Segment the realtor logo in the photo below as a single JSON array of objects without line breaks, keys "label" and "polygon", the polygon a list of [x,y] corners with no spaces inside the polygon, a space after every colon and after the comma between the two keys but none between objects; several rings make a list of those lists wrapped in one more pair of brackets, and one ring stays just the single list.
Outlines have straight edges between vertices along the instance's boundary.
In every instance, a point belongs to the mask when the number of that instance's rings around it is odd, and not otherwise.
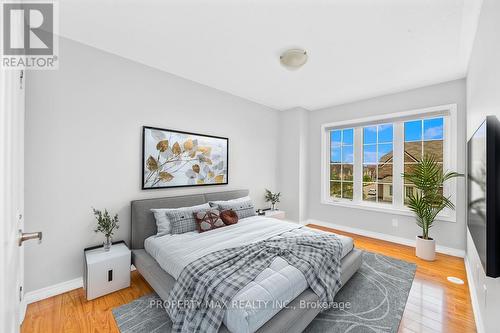
[{"label": "realtor logo", "polygon": [[55,19],[55,2],[42,2],[24,3],[14,2],[2,3],[2,59],[1,63],[3,69],[57,69],[57,40],[55,28],[57,27]]}]

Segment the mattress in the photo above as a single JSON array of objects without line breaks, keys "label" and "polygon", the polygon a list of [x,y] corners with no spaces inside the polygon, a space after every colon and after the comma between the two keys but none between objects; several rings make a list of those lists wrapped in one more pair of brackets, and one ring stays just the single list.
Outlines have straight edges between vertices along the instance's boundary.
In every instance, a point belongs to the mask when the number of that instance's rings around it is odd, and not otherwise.
[{"label": "mattress", "polygon": [[[242,219],[238,224],[203,233],[194,232],[177,235],[151,236],[145,240],[145,249],[160,265],[164,270],[176,279],[184,267],[193,260],[206,253],[223,248],[227,248],[259,241],[263,239],[305,235],[322,231],[301,226],[297,224],[266,217],[251,217],[246,219]],[[234,296],[222,322],[232,332],[254,332],[269,320],[285,306],[308,288],[304,275],[296,268],[290,265],[278,256],[273,262],[250,283]],[[343,245],[342,258],[353,249],[353,240],[348,237],[338,235]]]}]

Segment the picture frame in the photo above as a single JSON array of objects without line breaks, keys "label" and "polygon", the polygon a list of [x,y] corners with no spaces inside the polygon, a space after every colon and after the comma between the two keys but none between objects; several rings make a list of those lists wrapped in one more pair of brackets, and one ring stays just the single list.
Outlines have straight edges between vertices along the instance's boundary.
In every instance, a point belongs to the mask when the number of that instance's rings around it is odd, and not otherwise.
[{"label": "picture frame", "polygon": [[142,127],[142,190],[188,187],[205,186],[227,185],[229,177],[229,139],[225,137],[147,126]]}]

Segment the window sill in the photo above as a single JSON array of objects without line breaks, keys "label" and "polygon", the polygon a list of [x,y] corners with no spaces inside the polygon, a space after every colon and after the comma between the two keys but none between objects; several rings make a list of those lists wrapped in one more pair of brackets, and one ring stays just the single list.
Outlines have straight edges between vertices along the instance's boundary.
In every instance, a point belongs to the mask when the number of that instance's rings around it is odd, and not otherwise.
[{"label": "window sill", "polygon": [[[321,204],[342,207],[380,212],[384,213],[401,215],[406,216],[415,216],[413,212],[406,208],[398,208],[393,206],[389,204],[376,204],[376,205],[364,202],[355,202],[347,200],[328,200],[322,199]],[[436,217],[436,221],[452,222],[456,222],[456,216],[449,214],[440,214]]]}]

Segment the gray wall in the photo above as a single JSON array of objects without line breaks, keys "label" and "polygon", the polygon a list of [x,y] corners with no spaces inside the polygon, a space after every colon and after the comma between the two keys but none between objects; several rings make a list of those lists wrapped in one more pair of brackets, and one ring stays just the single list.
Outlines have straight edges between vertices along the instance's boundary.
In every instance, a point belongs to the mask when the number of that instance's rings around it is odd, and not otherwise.
[{"label": "gray wall", "polygon": [[282,192],[282,199],[278,207],[286,212],[287,219],[297,222],[304,222],[307,218],[307,146],[308,134],[307,136],[309,111],[302,108],[296,108],[280,112],[279,117],[279,127],[278,150],[279,166],[277,176],[278,186],[276,190]]},{"label": "gray wall", "polygon": [[[500,29],[500,1],[494,0],[484,0],[468,71],[467,82],[467,134],[469,138],[487,115],[496,115],[500,120],[500,39],[499,35]],[[477,296],[477,307],[480,325],[484,328],[484,332],[498,332],[498,314],[500,314],[500,278],[494,279],[486,278],[472,240],[468,237],[467,248],[467,254],[472,281],[470,281],[471,287]]]},{"label": "gray wall", "polygon": [[[118,213],[122,224],[114,239],[128,239],[130,230],[129,201],[136,199],[242,188],[249,188],[258,206],[263,206],[264,187],[276,188],[278,113],[271,109],[127,60],[63,38],[60,41],[60,66],[58,71],[31,71],[27,77],[25,174],[26,230],[45,232],[42,245],[26,244],[25,290],[30,291],[82,276],[82,250],[87,246],[102,243],[102,236],[93,232],[94,222],[90,207],[105,208]],[[143,125],[184,130],[229,137],[230,141],[229,186],[141,191],[141,129]]]},{"label": "gray wall", "polygon": [[[440,84],[338,106],[323,109],[311,112],[309,118],[309,134],[308,153],[309,167],[308,218],[365,230],[414,240],[419,231],[413,217],[386,213],[321,204],[320,199],[320,186],[321,178],[320,171],[321,137],[320,126],[325,123],[410,110],[446,104],[456,103],[458,107],[458,172],[465,172],[465,79]],[[438,222],[432,229],[432,235],[437,241],[438,245],[465,250],[465,181],[461,178],[458,182],[459,194],[457,198],[457,222]],[[399,227],[392,227],[392,218],[398,219]]]},{"label": "gray wall", "polygon": [[[457,102],[459,113],[459,161],[464,161],[465,145],[465,81],[461,80],[310,112],[300,108],[279,112],[219,91],[168,74],[69,40],[61,39],[60,46],[61,62],[59,71],[33,71],[27,77],[26,134],[26,230],[40,230],[45,232],[42,245],[26,244],[26,290],[30,291],[79,277],[82,272],[82,248],[102,242],[102,236],[93,233],[94,221],[89,207],[106,208],[119,213],[122,224],[114,239],[129,239],[129,202],[134,199],[165,196],[237,188],[249,188],[258,206],[268,206],[263,200],[264,188],[283,192],[283,199],[280,206],[294,222],[314,219],[396,236],[413,239],[418,230],[411,217],[322,205],[320,201],[320,127],[323,123]],[[141,153],[141,125],[149,125],[230,137],[230,186],[140,191]],[[465,248],[464,199],[462,194],[458,199],[458,223],[440,222],[434,227],[433,234],[441,245],[461,249]],[[394,216],[399,222],[399,228],[391,227]],[[463,162],[457,171],[463,171]]]}]

